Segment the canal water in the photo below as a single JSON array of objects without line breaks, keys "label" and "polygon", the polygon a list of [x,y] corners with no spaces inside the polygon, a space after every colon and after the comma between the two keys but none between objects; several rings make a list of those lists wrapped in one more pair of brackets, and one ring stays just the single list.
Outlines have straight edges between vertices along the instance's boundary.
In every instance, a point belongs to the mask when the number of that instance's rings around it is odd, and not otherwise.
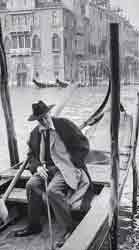
[{"label": "canal water", "polygon": [[[12,87],[10,90],[11,101],[13,112],[14,121],[16,134],[18,142],[18,146],[20,154],[20,160],[24,159],[28,149],[26,144],[28,139],[29,134],[32,128],[36,125],[35,122],[28,122],[27,120],[32,111],[32,103],[42,100],[49,104],[58,104],[65,95],[67,90],[66,89],[54,88],[38,89],[35,87],[29,87],[23,88]],[[125,187],[120,206],[120,215],[119,217],[120,221],[119,244],[119,250],[135,250],[139,249],[139,206],[137,212],[137,213],[132,220],[132,173],[130,173]],[[78,125],[82,124],[83,121],[87,119],[91,113],[93,113],[102,102],[106,93],[107,87],[99,87],[91,88],[79,88],[75,90],[62,112],[60,115],[71,119]],[[5,168],[9,166],[9,156],[7,142],[7,138],[4,117],[1,102],[0,105],[0,171]],[[121,88],[121,101],[125,108],[129,113],[133,114],[134,118],[136,113],[137,95],[138,88],[129,86]],[[137,160],[139,164],[139,147],[137,153]],[[138,205],[139,203],[139,196],[138,198]]]}]

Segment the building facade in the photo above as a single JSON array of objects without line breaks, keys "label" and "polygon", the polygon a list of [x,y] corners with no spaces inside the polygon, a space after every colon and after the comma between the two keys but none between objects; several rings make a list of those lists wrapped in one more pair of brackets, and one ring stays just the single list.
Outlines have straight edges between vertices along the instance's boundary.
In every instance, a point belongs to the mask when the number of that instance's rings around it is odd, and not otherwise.
[{"label": "building facade", "polygon": [[1,0],[0,5],[0,14],[2,22],[3,36],[7,59],[9,78],[10,83],[22,86],[30,84],[33,78],[35,78],[42,82],[55,82],[56,78],[62,81],[77,81],[89,85],[96,85],[98,81],[108,79],[109,51],[109,23],[114,21],[120,23],[120,42],[121,52],[122,78],[127,82],[129,78],[138,78],[138,32],[122,17],[114,11],[110,10],[110,4],[108,0],[32,0]]},{"label": "building facade", "polygon": [[[80,61],[80,79],[86,80],[86,75],[88,75],[89,83],[90,84],[96,85],[98,81],[100,84],[103,79],[102,84],[108,77],[109,73],[109,69],[110,61],[109,63],[110,53],[110,44],[109,46],[110,36],[109,38],[110,33],[109,31],[110,23],[115,22],[119,24],[119,34],[120,56],[121,82],[124,84],[134,83],[139,82],[139,37],[139,33],[120,13],[115,10],[111,9],[109,2],[103,1],[101,2],[103,3],[105,2],[105,5],[101,5],[99,1],[94,0],[89,2],[89,6],[86,10],[87,15],[89,20],[89,55],[84,58]],[[86,68],[88,72],[86,74]]]},{"label": "building facade", "polygon": [[73,13],[68,9],[59,1],[52,1],[18,0],[8,0],[5,7],[2,8],[1,11],[3,34],[5,49],[6,51],[10,82],[22,86],[31,83],[33,77],[44,82],[51,81],[55,81],[56,77],[62,80],[71,80],[71,75],[74,71],[70,68],[76,68],[76,61],[72,52],[73,41],[75,29],[74,18]]}]

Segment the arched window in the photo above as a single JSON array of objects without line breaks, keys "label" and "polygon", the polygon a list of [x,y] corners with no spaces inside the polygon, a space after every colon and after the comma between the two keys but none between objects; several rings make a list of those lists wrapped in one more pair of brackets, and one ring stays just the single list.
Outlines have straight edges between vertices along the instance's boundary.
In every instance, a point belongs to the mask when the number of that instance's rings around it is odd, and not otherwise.
[{"label": "arched window", "polygon": [[5,47],[5,51],[8,53],[11,47],[11,42],[9,38],[10,37],[5,37],[4,43]]},{"label": "arched window", "polygon": [[57,34],[53,34],[52,41],[52,50],[54,51],[57,50],[55,51],[60,50],[60,38]]},{"label": "arched window", "polygon": [[40,37],[39,39],[38,35],[34,35],[32,42],[32,49],[38,51],[40,50]]}]

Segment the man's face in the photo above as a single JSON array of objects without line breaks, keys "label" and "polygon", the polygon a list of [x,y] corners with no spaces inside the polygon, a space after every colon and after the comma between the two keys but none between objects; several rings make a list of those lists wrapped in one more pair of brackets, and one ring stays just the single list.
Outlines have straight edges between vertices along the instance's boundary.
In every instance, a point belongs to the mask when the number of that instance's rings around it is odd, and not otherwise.
[{"label": "man's face", "polygon": [[46,113],[48,114],[44,114],[46,115],[41,118],[37,120],[39,121],[38,122],[43,126],[46,128],[49,128],[50,126],[50,124],[51,118],[49,113]]}]

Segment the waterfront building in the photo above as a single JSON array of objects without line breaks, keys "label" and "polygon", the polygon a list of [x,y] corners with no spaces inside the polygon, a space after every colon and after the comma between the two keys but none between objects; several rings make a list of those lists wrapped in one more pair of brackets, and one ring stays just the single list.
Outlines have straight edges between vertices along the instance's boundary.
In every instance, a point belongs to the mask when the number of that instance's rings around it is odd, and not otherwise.
[{"label": "waterfront building", "polygon": [[76,61],[73,52],[73,40],[75,37],[75,18],[73,14],[70,10],[70,8],[66,8],[64,4],[60,1],[26,0],[8,0],[5,7],[1,11],[3,35],[7,58],[9,77],[10,82],[22,86],[31,83],[33,77],[44,82],[53,81],[57,78],[61,80],[71,80],[74,69],[76,69]]},{"label": "waterfront building", "polygon": [[110,8],[110,4],[109,0],[34,0],[0,0],[0,14],[2,22],[3,36],[7,58],[9,78],[9,83],[21,86],[31,84],[33,78],[45,83],[54,82],[57,78],[62,81],[77,81],[87,85],[95,85],[102,80],[108,80],[108,71],[106,65],[109,65],[109,24],[112,20],[120,23],[120,46],[121,52],[122,78],[126,83],[130,79],[138,78],[138,32],[121,16]]},{"label": "waterfront building", "polygon": [[[100,83],[98,84],[105,83],[108,77],[108,67],[110,63],[109,60],[110,56],[109,51],[110,51],[109,46],[110,37],[109,36],[109,23],[114,22],[119,23],[119,33],[120,55],[121,82],[121,83],[126,84],[133,84],[139,82],[139,48],[138,44],[139,40],[139,33],[119,11],[111,9],[109,1],[103,1],[106,3],[101,5],[99,0],[94,0],[89,2],[88,12],[88,16],[90,28],[89,35],[89,56],[87,56],[80,61],[80,70],[81,74],[79,75],[80,79],[84,79],[84,82],[87,74],[89,77],[89,84],[96,85],[98,81]],[[86,69],[88,69],[88,73],[86,73]]]}]

